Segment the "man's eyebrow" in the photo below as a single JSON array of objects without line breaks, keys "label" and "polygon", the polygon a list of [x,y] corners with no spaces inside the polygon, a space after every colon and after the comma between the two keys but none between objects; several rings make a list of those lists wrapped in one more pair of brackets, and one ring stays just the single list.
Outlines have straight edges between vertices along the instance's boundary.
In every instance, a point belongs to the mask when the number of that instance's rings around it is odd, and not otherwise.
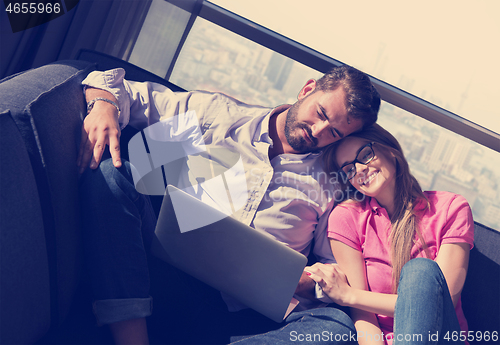
[{"label": "man's eyebrow", "polygon": [[[318,104],[319,107],[321,112],[325,118],[327,118],[330,123],[330,118],[328,116],[326,112],[326,109],[320,104]],[[333,127],[332,129],[340,138],[344,138],[344,133],[343,133],[336,128]]]},{"label": "man's eyebrow", "polygon": [[324,117],[326,117],[328,120],[329,122],[330,120],[329,118],[324,107],[320,104],[318,104],[319,107]]}]

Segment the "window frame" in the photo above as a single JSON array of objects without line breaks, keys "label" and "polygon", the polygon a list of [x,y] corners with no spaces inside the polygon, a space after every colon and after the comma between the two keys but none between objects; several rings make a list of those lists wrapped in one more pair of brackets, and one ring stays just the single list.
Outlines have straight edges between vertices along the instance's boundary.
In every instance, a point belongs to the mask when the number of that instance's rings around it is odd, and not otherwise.
[{"label": "window frame", "polygon": [[[182,40],[177,48],[177,52],[169,67],[166,79],[169,77],[175,65],[178,55],[188,36],[196,17],[200,17],[241,36],[320,72],[324,73],[333,67],[346,64],[330,57],[273,31],[210,2],[205,0],[164,0],[193,14],[189,24],[186,28]],[[372,76],[369,76],[379,92],[382,100],[404,110],[460,135],[495,151],[500,153],[500,138],[499,134],[445,109]]]}]

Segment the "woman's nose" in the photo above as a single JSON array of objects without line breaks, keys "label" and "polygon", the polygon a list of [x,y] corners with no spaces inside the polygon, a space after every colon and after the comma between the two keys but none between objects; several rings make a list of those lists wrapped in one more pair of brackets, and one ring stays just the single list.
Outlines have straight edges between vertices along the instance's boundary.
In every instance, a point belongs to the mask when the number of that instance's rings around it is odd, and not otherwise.
[{"label": "woman's nose", "polygon": [[359,162],[356,162],[355,164],[356,172],[357,174],[362,173],[367,169],[368,169],[368,168],[367,164],[363,164]]}]

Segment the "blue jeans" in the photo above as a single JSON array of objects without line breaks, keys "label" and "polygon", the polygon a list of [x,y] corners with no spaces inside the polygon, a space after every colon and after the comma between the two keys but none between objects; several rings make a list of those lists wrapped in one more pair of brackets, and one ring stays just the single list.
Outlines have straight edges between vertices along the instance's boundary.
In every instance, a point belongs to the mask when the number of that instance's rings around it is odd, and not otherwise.
[{"label": "blue jeans", "polygon": [[[394,327],[394,344],[464,344],[460,341],[452,342],[452,332],[457,332],[460,336],[460,327],[445,278],[436,262],[425,258],[417,258],[410,261],[403,267],[398,288],[398,297],[395,308]],[[444,339],[447,333],[450,341]]]},{"label": "blue jeans", "polygon": [[307,344],[357,344],[356,337],[356,331],[353,323],[349,316],[339,309],[330,307],[321,308],[292,313],[286,320],[286,325],[280,329],[249,337],[236,341],[230,344],[247,345],[274,345],[300,343]]},{"label": "blue jeans", "polygon": [[[452,332],[460,332],[460,327],[447,285],[446,281],[437,263],[431,260],[422,258],[417,258],[409,261],[403,268],[398,288],[398,296],[395,309],[394,334],[394,345],[399,344],[463,344],[463,342],[455,342],[443,338],[448,333],[451,339]],[[357,334],[349,317],[341,311],[333,308],[322,308],[293,314],[287,320],[287,325],[280,329],[239,341],[234,343],[243,345],[274,344],[288,344],[298,342],[303,342],[309,344],[342,344],[351,342],[356,344]],[[345,338],[349,342],[343,342]]]},{"label": "blue jeans", "polygon": [[98,324],[107,324],[130,319],[150,316],[152,308],[152,299],[149,295],[149,276],[147,254],[156,224],[156,219],[148,197],[137,192],[134,186],[129,162],[124,160],[121,168],[115,169],[110,158],[102,161],[96,170],[87,169],[80,178],[80,197],[83,241],[85,257],[95,301],[93,307]]}]

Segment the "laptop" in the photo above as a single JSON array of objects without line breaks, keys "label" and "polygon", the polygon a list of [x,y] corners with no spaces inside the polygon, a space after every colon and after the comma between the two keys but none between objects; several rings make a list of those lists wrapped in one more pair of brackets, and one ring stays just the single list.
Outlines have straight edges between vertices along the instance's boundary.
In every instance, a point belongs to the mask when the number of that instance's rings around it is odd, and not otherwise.
[{"label": "laptop", "polygon": [[[157,239],[152,248],[153,254],[198,279],[260,313],[277,322],[282,322],[298,303],[293,297],[295,290],[307,261],[305,256],[279,242],[268,234],[254,229],[225,214],[172,185],[167,185],[155,232]],[[197,224],[204,219],[206,225],[193,229],[190,225],[194,219]]]}]

